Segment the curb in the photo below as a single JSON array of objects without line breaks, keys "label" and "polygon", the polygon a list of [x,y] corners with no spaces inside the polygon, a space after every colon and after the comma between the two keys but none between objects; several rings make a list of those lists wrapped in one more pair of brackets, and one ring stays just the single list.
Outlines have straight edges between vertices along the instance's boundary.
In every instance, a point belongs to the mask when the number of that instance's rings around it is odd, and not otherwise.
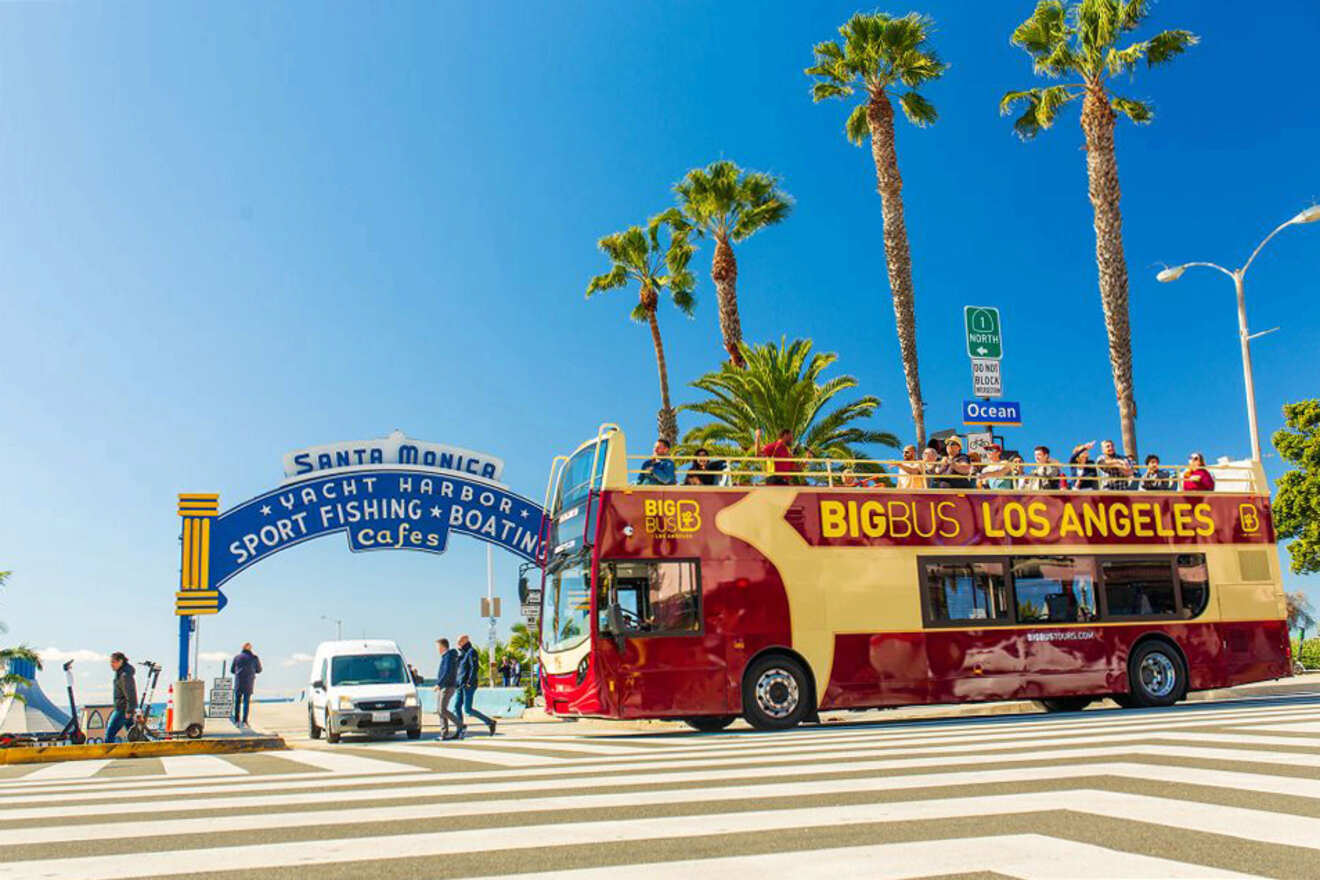
[{"label": "curb", "polygon": [[143,758],[185,755],[246,753],[271,750],[284,750],[288,747],[281,736],[263,736],[222,739],[176,740],[107,744],[30,746],[0,749],[0,766],[33,763],[61,762],[105,758]]}]

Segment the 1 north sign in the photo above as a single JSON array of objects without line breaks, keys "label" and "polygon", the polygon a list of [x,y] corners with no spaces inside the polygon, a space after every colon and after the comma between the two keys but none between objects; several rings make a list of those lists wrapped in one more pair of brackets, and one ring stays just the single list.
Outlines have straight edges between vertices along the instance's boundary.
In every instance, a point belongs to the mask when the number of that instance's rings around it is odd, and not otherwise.
[{"label": "1 north sign", "polygon": [[964,306],[965,325],[968,357],[998,360],[1002,358],[1002,334],[999,310],[993,307],[975,306]]}]

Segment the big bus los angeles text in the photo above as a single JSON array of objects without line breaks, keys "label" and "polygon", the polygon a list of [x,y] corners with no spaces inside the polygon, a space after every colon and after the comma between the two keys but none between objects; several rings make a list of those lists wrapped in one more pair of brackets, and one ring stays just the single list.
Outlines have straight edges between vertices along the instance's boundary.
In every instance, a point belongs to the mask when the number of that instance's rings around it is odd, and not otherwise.
[{"label": "big bus los angeles text", "polygon": [[682,719],[700,730],[721,729],[740,716],[762,729],[787,728],[825,712],[917,704],[1030,699],[1053,711],[1077,710],[1105,696],[1124,706],[1169,706],[1193,691],[1287,676],[1291,665],[1279,564],[1263,472],[1254,464],[1213,492],[1006,491],[938,489],[844,488],[835,463],[803,461],[796,485],[760,485],[750,461],[721,486],[635,485],[640,461],[627,456],[623,432],[608,424],[572,454],[555,460],[548,487],[540,645],[542,684],[548,712],[563,716]]}]

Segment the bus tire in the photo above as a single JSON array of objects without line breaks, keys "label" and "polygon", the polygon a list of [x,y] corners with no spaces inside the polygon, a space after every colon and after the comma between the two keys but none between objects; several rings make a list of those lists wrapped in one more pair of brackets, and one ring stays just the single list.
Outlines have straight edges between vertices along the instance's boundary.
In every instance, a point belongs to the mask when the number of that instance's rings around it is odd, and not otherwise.
[{"label": "bus tire", "polygon": [[1182,699],[1187,689],[1186,668],[1179,651],[1168,643],[1161,640],[1151,639],[1140,644],[1129,659],[1129,698],[1135,707],[1160,707],[1173,705]]},{"label": "bus tire", "polygon": [[1073,696],[1037,700],[1037,703],[1047,712],[1053,713],[1082,711],[1093,701],[1092,697]]},{"label": "bus tire", "polygon": [[687,725],[700,732],[715,732],[725,729],[736,720],[737,715],[724,715],[722,716],[699,716],[683,719]]},{"label": "bus tire", "polygon": [[743,715],[750,725],[761,730],[777,730],[795,727],[814,709],[811,684],[804,667],[796,659],[780,654],[769,654],[753,662],[745,674],[743,686]]}]

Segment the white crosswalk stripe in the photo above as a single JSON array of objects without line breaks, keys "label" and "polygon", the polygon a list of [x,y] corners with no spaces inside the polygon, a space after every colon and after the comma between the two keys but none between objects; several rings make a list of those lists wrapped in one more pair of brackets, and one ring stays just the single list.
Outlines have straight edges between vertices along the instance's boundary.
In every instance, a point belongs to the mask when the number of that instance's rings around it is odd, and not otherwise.
[{"label": "white crosswalk stripe", "polygon": [[562,732],[443,741],[319,743],[263,756],[168,756],[136,777],[132,760],[49,764],[0,783],[0,877],[84,880],[219,871],[264,878],[336,865],[382,877],[483,874],[528,876],[529,865],[554,864],[553,877],[583,880],[626,872],[628,877],[721,876],[758,870],[807,878],[860,875],[901,878],[984,872],[1043,880],[1068,877],[1242,877],[1259,873],[1277,877],[1320,859],[1320,737],[1320,698],[1196,705],[1155,712],[1096,711],[1064,716],[1022,716],[811,727],[780,733],[574,735]]}]

